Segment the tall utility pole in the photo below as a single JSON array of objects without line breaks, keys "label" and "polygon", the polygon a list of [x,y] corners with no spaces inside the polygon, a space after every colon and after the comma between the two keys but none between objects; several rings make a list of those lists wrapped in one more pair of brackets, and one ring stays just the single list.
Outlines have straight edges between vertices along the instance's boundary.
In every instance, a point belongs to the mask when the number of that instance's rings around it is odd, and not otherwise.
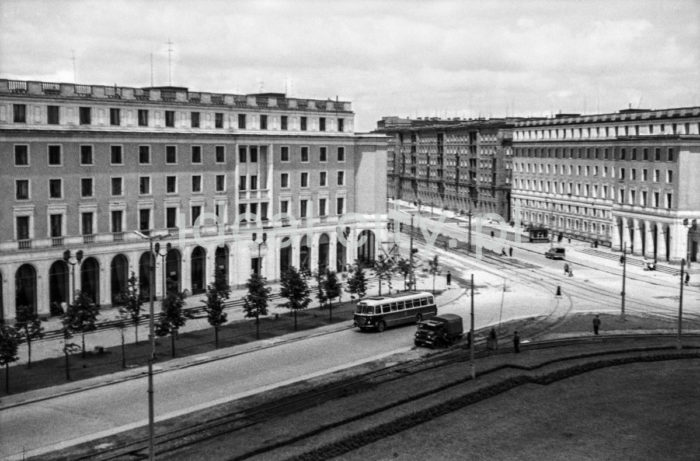
[{"label": "tall utility pole", "polygon": [[467,253],[471,253],[471,238],[472,234],[471,229],[472,218],[471,201],[470,203],[470,207],[468,211],[468,244]]},{"label": "tall utility pole", "polygon": [[623,243],[623,254],[622,258],[623,262],[622,283],[621,300],[621,317],[623,321],[625,318],[625,295],[626,273],[626,243]]},{"label": "tall utility pole", "polygon": [[677,344],[677,349],[682,349],[681,337],[682,331],[682,316],[683,294],[684,276],[684,272],[686,260],[682,258],[681,262],[680,281],[680,292],[678,314],[678,321]]},{"label": "tall utility pole", "polygon": [[475,275],[471,274],[471,293],[470,302],[471,306],[470,315],[470,370],[471,378],[475,379],[476,375],[475,371],[474,356],[474,344],[475,342],[474,331],[474,276]]},{"label": "tall utility pole", "polygon": [[414,268],[413,265],[413,226],[414,216],[412,213],[410,216],[410,248],[409,253],[410,271],[410,276],[411,290],[415,290]]}]

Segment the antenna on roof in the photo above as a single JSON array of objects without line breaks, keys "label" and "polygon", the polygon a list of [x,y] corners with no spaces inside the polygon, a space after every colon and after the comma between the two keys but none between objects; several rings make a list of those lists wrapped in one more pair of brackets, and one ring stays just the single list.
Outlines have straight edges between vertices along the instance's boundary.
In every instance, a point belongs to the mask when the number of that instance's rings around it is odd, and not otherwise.
[{"label": "antenna on roof", "polygon": [[168,68],[169,76],[169,86],[172,86],[172,81],[171,62],[171,58],[173,50],[172,46],[174,44],[173,43],[169,38],[167,43],[168,47],[168,62],[169,70]]},{"label": "antenna on roof", "polygon": [[71,50],[72,55],[71,60],[72,60],[73,72],[73,77],[74,83],[77,83],[76,76],[76,61],[75,54],[74,50]]}]

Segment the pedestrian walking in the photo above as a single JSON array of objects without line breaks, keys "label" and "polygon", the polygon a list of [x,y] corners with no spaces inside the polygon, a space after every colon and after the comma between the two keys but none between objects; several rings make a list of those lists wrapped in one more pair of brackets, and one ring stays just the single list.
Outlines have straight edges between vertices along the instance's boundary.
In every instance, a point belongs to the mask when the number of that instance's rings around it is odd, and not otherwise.
[{"label": "pedestrian walking", "polygon": [[511,247],[509,247],[509,256],[512,257],[513,255],[513,248]]},{"label": "pedestrian walking", "polygon": [[504,246],[502,249],[502,251],[501,255],[503,256],[507,256],[506,250]]},{"label": "pedestrian walking", "polygon": [[685,275],[684,283],[687,287],[689,284],[690,276],[688,272],[686,272]]},{"label": "pedestrian walking", "polygon": [[448,288],[451,284],[451,277],[452,279],[451,273],[449,270],[446,275],[446,281]]},{"label": "pedestrian walking", "polygon": [[492,327],[489,333],[489,335],[487,341],[487,349],[491,351],[495,351],[496,350],[498,345],[497,340],[497,334],[495,330],[496,329]]},{"label": "pedestrian walking", "polygon": [[564,266],[564,274],[567,275],[568,275],[570,268],[568,263],[565,263]]},{"label": "pedestrian walking", "polygon": [[625,254],[621,255],[619,260],[619,264],[622,265],[624,264],[624,255]]},{"label": "pedestrian walking", "polygon": [[515,353],[519,353],[520,351],[520,339],[519,335],[517,331],[514,332],[513,341],[514,351]]},{"label": "pedestrian walking", "polygon": [[599,319],[599,315],[596,315],[594,319],[593,320],[593,324],[594,334],[597,335],[599,334],[599,329],[601,324],[601,320]]}]

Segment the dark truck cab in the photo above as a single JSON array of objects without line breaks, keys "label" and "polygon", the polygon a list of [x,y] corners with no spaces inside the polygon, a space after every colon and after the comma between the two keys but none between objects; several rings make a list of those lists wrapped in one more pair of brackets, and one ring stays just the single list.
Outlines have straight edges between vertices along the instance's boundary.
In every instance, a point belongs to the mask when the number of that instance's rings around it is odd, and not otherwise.
[{"label": "dark truck cab", "polygon": [[443,314],[418,323],[418,328],[415,334],[414,344],[417,346],[441,347],[445,347],[452,344],[462,337],[463,331],[463,322],[460,316],[453,314]]}]

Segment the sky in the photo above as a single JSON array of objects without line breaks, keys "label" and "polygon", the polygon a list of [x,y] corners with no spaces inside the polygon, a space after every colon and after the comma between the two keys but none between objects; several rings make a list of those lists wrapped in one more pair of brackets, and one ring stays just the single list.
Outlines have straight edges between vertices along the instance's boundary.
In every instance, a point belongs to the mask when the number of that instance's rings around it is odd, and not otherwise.
[{"label": "sky", "polygon": [[465,117],[546,116],[558,113],[610,113],[630,106],[654,109],[700,105],[700,0],[502,0],[488,1],[454,0],[197,0],[0,0],[0,78],[143,87],[153,84],[184,86],[193,91],[232,93],[286,92],[289,97],[350,100],[356,115],[356,131],[371,131],[382,116],[421,117]]}]

